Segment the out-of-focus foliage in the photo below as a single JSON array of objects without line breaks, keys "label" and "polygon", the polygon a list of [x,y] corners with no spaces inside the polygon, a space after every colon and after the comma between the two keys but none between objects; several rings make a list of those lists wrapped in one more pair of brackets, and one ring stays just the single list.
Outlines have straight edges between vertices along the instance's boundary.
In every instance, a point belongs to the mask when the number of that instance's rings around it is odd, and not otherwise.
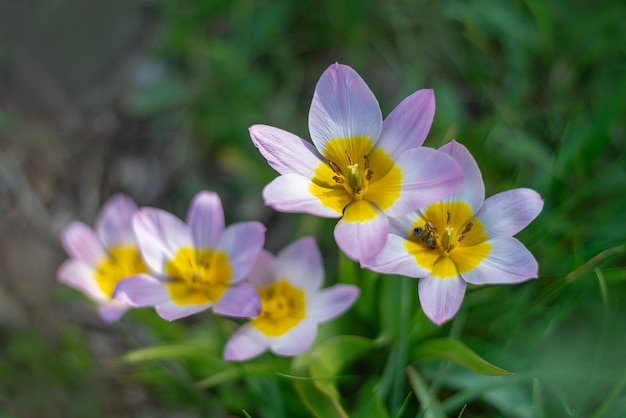
[{"label": "out-of-focus foliage", "polygon": [[[169,172],[174,180],[157,193],[144,198],[151,204],[182,210],[199,189],[215,190],[222,196],[229,221],[260,220],[268,226],[267,247],[273,251],[304,235],[315,235],[323,248],[328,280],[359,284],[363,295],[349,314],[321,328],[316,348],[293,364],[268,354],[245,364],[223,364],[220,351],[237,324],[207,316],[168,324],[147,311],[132,312],[115,331],[128,351],[107,376],[101,363],[112,361],[76,337],[76,325],[68,324],[53,343],[32,329],[2,332],[0,358],[0,417],[115,416],[98,395],[99,379],[108,379],[108,386],[147,388],[148,399],[118,410],[131,416],[167,416],[139,410],[150,402],[185,416],[305,417],[317,411],[318,416],[410,417],[489,417],[616,416],[626,410],[626,268],[626,24],[626,3],[616,0],[586,1],[532,0],[506,1],[357,0],[333,1],[160,0],[134,3],[136,8],[146,8],[150,23],[150,41],[141,58],[149,71],[121,97],[117,110],[129,124],[117,144],[124,149],[139,135],[133,149],[153,153],[160,163],[154,173]],[[261,190],[276,174],[251,144],[246,128],[255,123],[270,124],[308,138],[307,115],[315,84],[322,72],[335,61],[353,66],[375,92],[385,115],[403,98],[419,88],[434,88],[437,104],[434,124],[425,146],[437,147],[454,138],[468,147],[482,170],[488,196],[513,187],[531,187],[541,194],[546,204],[540,217],[518,236],[540,261],[540,279],[516,286],[471,287],[456,320],[440,329],[432,325],[419,310],[414,279],[376,276],[339,257],[331,234],[334,222],[301,215],[277,214],[262,205]],[[15,143],[11,127],[21,122],[19,114],[0,111],[0,135]],[[512,376],[485,376],[459,366],[461,358],[492,370],[497,366],[512,372]],[[343,341],[350,350],[329,364],[320,363],[319,352],[333,352],[333,341]],[[108,153],[102,170],[115,170],[116,146],[95,147],[94,153]],[[0,75],[11,66],[11,47],[0,53]],[[81,298],[62,290],[55,301],[64,304]],[[58,2],[46,2],[52,15]],[[95,183],[106,191],[115,185]],[[21,130],[35,137],[41,132]]]}]

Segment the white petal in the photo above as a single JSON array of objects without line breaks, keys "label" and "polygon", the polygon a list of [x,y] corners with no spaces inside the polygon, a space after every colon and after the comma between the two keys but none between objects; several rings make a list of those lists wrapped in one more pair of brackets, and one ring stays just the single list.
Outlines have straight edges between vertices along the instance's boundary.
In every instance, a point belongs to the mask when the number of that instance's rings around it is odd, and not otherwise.
[{"label": "white petal", "polygon": [[175,216],[163,210],[152,208],[143,208],[138,211],[135,216],[133,222],[134,227],[141,251],[145,261],[152,270],[158,273],[165,274],[164,267],[169,260],[174,259],[179,249],[183,247],[193,247],[193,242],[191,234],[187,225],[181,220]]},{"label": "white petal", "polygon": [[533,190],[525,188],[518,188],[499,193],[485,200],[483,206],[477,215],[481,222],[485,225],[487,234],[491,237],[506,236],[510,236],[514,235],[524,228],[539,215],[543,206],[543,201],[538,193]]},{"label": "white petal", "polygon": [[248,283],[244,282],[231,286],[215,305],[213,306],[213,310],[216,314],[234,317],[257,317],[261,312],[261,300],[255,288]]},{"label": "white petal", "polygon": [[435,324],[440,325],[452,319],[460,307],[465,293],[466,283],[460,278],[448,278],[444,279],[428,277],[420,279],[418,288],[420,303],[424,312]]},{"label": "white petal", "polygon": [[110,198],[103,207],[100,215],[96,224],[97,235],[106,249],[116,245],[136,244],[136,241],[132,226],[132,218],[137,209],[136,203],[129,197],[121,194],[117,194]]},{"label": "white petal", "polygon": [[113,323],[119,320],[130,308],[130,306],[115,300],[110,301],[112,302],[99,306],[98,311],[99,315],[105,322],[109,323]]},{"label": "white petal", "polygon": [[316,86],[309,115],[309,128],[312,140],[319,152],[323,155],[327,141],[336,138],[348,138],[362,135],[370,138],[374,143],[378,140],[382,127],[382,115],[377,101],[372,92],[358,74],[350,67],[334,63],[322,75]]},{"label": "white petal", "polygon": [[192,315],[203,311],[208,309],[212,304],[192,305],[177,305],[176,303],[169,301],[171,302],[166,302],[160,305],[156,306],[156,312],[164,319],[170,321],[178,319]]},{"label": "white petal", "polygon": [[420,218],[419,213],[413,212],[406,215],[395,217],[389,219],[389,232],[396,235],[406,239],[414,228],[414,222]]},{"label": "white petal", "polygon": [[386,214],[392,217],[404,215],[415,211],[420,208],[449,197],[462,186],[463,180],[462,173],[458,163],[451,156],[436,150],[422,147],[408,150],[401,155],[395,163],[403,168],[403,173],[400,198],[389,208],[385,210]]},{"label": "white petal", "polygon": [[409,254],[405,246],[406,239],[394,234],[389,234],[385,245],[381,251],[373,257],[361,262],[362,267],[381,273],[392,274],[397,274],[414,278],[420,278],[428,276],[431,273],[418,265],[413,255]]},{"label": "white petal", "polygon": [[233,269],[232,283],[236,283],[244,279],[248,274],[254,265],[263,247],[265,239],[265,226],[259,222],[253,221],[233,224],[226,228],[217,246],[228,254],[230,264]]},{"label": "white petal", "polygon": [[257,289],[265,287],[275,282],[277,277],[276,272],[276,259],[272,254],[265,250],[262,250],[255,263],[247,277],[249,282]]},{"label": "white petal", "polygon": [[334,237],[340,249],[350,258],[356,261],[360,261],[368,259],[376,255],[383,247],[387,239],[388,231],[388,219],[386,215],[381,212],[374,218],[361,222],[347,222],[342,219],[339,221],[334,230]]},{"label": "white petal", "polygon": [[171,296],[164,282],[148,275],[142,274],[122,280],[117,284],[114,292],[113,299],[127,304],[134,307],[144,307],[155,306],[170,300]]},{"label": "white petal", "polygon": [[326,322],[335,318],[341,315],[349,309],[356,301],[360,293],[360,289],[356,286],[342,284],[338,284],[322,290],[312,295],[307,311],[307,317],[319,323]]},{"label": "white petal", "polygon": [[99,241],[94,231],[89,227],[81,222],[73,222],[62,231],[61,240],[64,247],[69,256],[82,261],[93,267],[97,267],[99,263],[107,257],[106,253],[102,245]]},{"label": "white petal", "polygon": [[431,127],[435,111],[435,99],[433,90],[424,89],[416,92],[404,99],[391,113],[384,121],[381,135],[377,146],[383,147],[391,156],[394,160],[405,151],[422,145]]},{"label": "white petal", "polygon": [[311,179],[298,174],[293,173],[291,174],[283,175],[275,179],[264,188],[263,193],[263,197],[266,205],[280,212],[295,213],[306,213],[322,217],[331,218],[336,218],[341,216],[341,212],[324,205],[319,198],[310,193]]},{"label": "white petal", "polygon": [[83,261],[75,259],[70,259],[63,263],[58,270],[57,275],[59,281],[64,284],[80,291],[93,300],[97,302],[103,303],[111,299],[102,291],[95,278],[96,273],[94,269]]},{"label": "white petal", "polygon": [[448,201],[462,201],[468,203],[472,209],[473,213],[477,213],[484,201],[485,189],[484,191],[484,184],[480,170],[475,160],[466,147],[453,140],[451,142],[441,147],[439,150],[453,157],[459,164],[463,174],[463,185],[451,196],[446,199]]},{"label": "white petal", "polygon": [[492,245],[492,250],[488,257],[484,260],[474,269],[461,275],[468,282],[474,284],[492,284],[515,283],[521,282],[538,276],[538,264],[532,254],[527,250],[523,244],[516,239],[511,237],[499,237],[486,241]]},{"label": "white petal", "polygon": [[250,134],[254,144],[269,163],[271,167],[281,174],[296,173],[308,178],[313,178],[315,168],[319,165],[322,157],[312,145],[295,135],[280,129],[264,125],[255,125],[250,128]]},{"label": "white petal", "polygon": [[220,197],[216,193],[205,191],[197,194],[194,198],[190,207],[187,221],[192,234],[195,247],[209,249],[216,247],[224,230],[225,226],[224,214]]},{"label": "white petal", "polygon": [[265,335],[249,324],[245,324],[237,330],[237,331],[228,341],[225,347],[223,356],[225,361],[244,361],[258,356],[268,349],[269,342]]},{"label": "white petal", "polygon": [[308,350],[315,339],[317,332],[317,324],[316,322],[305,319],[285,334],[279,337],[270,340],[270,348],[272,352],[282,356],[294,356],[302,353]]},{"label": "white petal", "polygon": [[279,252],[277,256],[277,266],[276,277],[286,277],[292,285],[308,293],[319,289],[323,283],[324,279],[324,272],[322,256],[314,238],[310,237],[304,237],[292,243]]}]

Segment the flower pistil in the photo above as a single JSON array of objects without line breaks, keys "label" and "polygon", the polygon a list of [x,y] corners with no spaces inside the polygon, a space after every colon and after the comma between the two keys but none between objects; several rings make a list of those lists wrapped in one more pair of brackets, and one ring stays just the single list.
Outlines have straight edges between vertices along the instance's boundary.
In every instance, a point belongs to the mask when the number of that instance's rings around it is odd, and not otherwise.
[{"label": "flower pistil", "polygon": [[293,286],[286,279],[280,279],[275,283],[260,289],[259,293],[262,303],[262,311],[260,316],[252,320],[252,325],[262,332],[267,336],[276,337],[284,334],[290,330],[306,317],[306,298],[303,291]]},{"label": "flower pistil", "polygon": [[472,270],[484,260],[492,252],[492,245],[485,241],[489,238],[485,231],[485,226],[475,216],[471,208],[467,203],[460,201],[438,202],[427,207],[413,223],[411,230],[407,231],[408,240],[405,244],[410,253],[414,255],[417,264],[432,271],[432,277],[446,278]]},{"label": "flower pistil", "polygon": [[168,289],[173,300],[180,305],[191,303],[199,304],[211,302],[217,303],[229,287],[233,274],[233,270],[227,255],[224,251],[209,249],[196,249],[189,247],[183,247],[178,250],[175,257],[166,264],[165,269],[166,274],[175,280],[168,283]]}]

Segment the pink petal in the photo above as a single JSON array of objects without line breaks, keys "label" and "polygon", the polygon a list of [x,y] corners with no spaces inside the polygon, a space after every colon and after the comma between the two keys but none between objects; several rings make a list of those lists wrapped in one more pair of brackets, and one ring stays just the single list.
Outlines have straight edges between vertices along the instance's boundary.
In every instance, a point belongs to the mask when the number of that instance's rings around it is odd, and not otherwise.
[{"label": "pink petal", "polygon": [[262,250],[255,263],[247,277],[248,280],[256,289],[265,287],[275,282],[277,277],[276,272],[276,259],[272,254],[265,250]]},{"label": "pink petal", "polygon": [[84,262],[76,259],[70,259],[63,263],[58,270],[57,275],[59,281],[68,286],[78,290],[94,301],[103,303],[109,300],[109,298],[101,289],[95,279],[95,269]]},{"label": "pink petal", "polygon": [[322,217],[331,218],[335,218],[341,216],[341,212],[324,205],[319,198],[310,193],[311,179],[297,174],[293,173],[280,176],[275,179],[264,188],[263,193],[263,197],[266,205],[280,212],[294,213],[306,213]]},{"label": "pink petal", "polygon": [[459,164],[447,154],[428,148],[421,147],[405,151],[395,163],[403,168],[402,191],[400,197],[391,207],[385,210],[386,215],[393,217],[401,216],[446,198],[460,188],[463,182],[463,177]]},{"label": "pink petal", "polygon": [[294,356],[302,353],[308,350],[315,339],[317,332],[317,324],[316,322],[304,319],[298,325],[282,336],[270,340],[270,348],[272,352],[282,356]]},{"label": "pink petal", "polygon": [[192,315],[203,311],[208,309],[212,304],[192,305],[178,305],[174,302],[169,301],[156,306],[156,311],[162,318],[166,320],[171,321]]},{"label": "pink petal", "polygon": [[224,214],[220,198],[216,193],[205,191],[197,194],[191,203],[187,219],[194,243],[196,248],[204,248],[208,249],[216,247],[224,230],[225,226]]},{"label": "pink petal", "polygon": [[538,276],[538,263],[530,252],[526,249],[524,245],[515,238],[507,237],[498,237],[487,241],[493,245],[490,255],[474,269],[468,272],[462,274],[464,280],[473,284],[492,284],[515,283],[521,282]]},{"label": "pink petal", "polygon": [[130,306],[124,303],[119,302],[115,300],[110,301],[112,302],[99,306],[98,311],[100,316],[105,322],[110,324],[118,321],[130,308]]},{"label": "pink petal", "polygon": [[267,350],[269,346],[269,342],[265,335],[249,324],[245,324],[237,330],[237,331],[228,341],[224,349],[223,357],[225,361],[244,361],[255,357]]},{"label": "pink petal", "polygon": [[232,283],[236,283],[244,279],[248,274],[255,263],[264,246],[266,228],[262,223],[253,221],[255,222],[243,222],[230,225],[224,232],[219,242],[218,247],[228,253],[229,259],[233,272]]},{"label": "pink petal", "polygon": [[409,149],[421,146],[426,138],[431,127],[435,111],[435,99],[433,90],[424,89],[416,92],[404,99],[391,113],[383,122],[383,127],[380,139],[377,145],[382,147],[395,159],[405,151]]},{"label": "pink petal", "polygon": [[120,281],[117,285],[113,295],[113,299],[127,304],[133,307],[143,307],[156,306],[170,300],[171,296],[164,282],[154,277],[145,274],[141,274]]},{"label": "pink petal", "polygon": [[543,207],[543,201],[538,193],[533,190],[525,188],[518,188],[499,193],[485,200],[482,208],[476,215],[486,227],[486,232],[490,237],[507,236],[513,236],[524,228],[539,215]]},{"label": "pink petal", "polygon": [[389,231],[391,233],[399,236],[403,238],[406,238],[411,235],[414,228],[414,221],[419,220],[419,215],[417,212],[413,212],[406,215],[390,218]]},{"label": "pink petal", "polygon": [[213,310],[216,314],[234,317],[253,317],[258,316],[261,312],[261,300],[255,288],[248,283],[243,282],[230,287],[217,303],[213,306]]},{"label": "pink petal", "polygon": [[460,307],[465,293],[466,283],[460,278],[449,278],[443,279],[428,277],[420,279],[418,287],[419,291],[419,297],[422,308],[427,317],[432,320],[435,324],[440,325],[450,320],[456,314]]},{"label": "pink petal", "polygon": [[140,248],[145,261],[151,269],[155,272],[164,274],[164,266],[169,260],[173,259],[178,251],[182,247],[193,247],[193,242],[191,234],[187,225],[181,220],[175,216],[163,210],[152,208],[143,208],[138,211],[134,217],[133,224]]},{"label": "pink petal", "polygon": [[309,143],[298,137],[284,130],[264,125],[253,125],[249,130],[253,142],[270,165],[274,169],[281,174],[296,173],[308,178],[312,178],[314,174],[314,170],[319,164],[322,158],[315,148]]},{"label": "pink petal", "polygon": [[[350,258],[356,261],[360,261],[368,259],[376,255],[383,247],[387,239],[388,229],[388,218],[380,211],[376,218],[362,222],[347,222],[342,219],[339,221],[334,230],[334,237],[340,249]],[[347,206],[346,211],[350,210],[350,206]]]},{"label": "pink petal", "polygon": [[305,290],[306,292],[318,290],[322,285],[324,280],[324,272],[322,256],[315,240],[313,237],[304,237],[292,243],[279,252],[277,256],[277,266],[276,277],[285,277],[296,287]]},{"label": "pink petal", "polygon": [[96,224],[96,229],[99,239],[103,244],[105,248],[110,248],[115,245],[135,244],[136,240],[132,226],[132,218],[137,209],[136,203],[129,197],[118,193],[108,200],[103,207]]},{"label": "pink petal", "polygon": [[66,251],[70,257],[80,260],[91,266],[95,267],[106,257],[106,253],[93,230],[82,222],[71,222],[63,231],[61,235],[61,241]]},{"label": "pink petal", "polygon": [[342,284],[338,284],[322,290],[313,295],[307,309],[307,315],[310,319],[319,323],[326,322],[335,318],[341,315],[349,309],[356,301],[360,293],[360,289],[356,286]]},{"label": "pink petal", "polygon": [[448,201],[462,201],[468,203],[472,209],[474,214],[478,211],[483,203],[485,194],[484,184],[480,170],[475,160],[466,147],[453,140],[451,142],[441,147],[439,151],[443,152],[453,157],[459,164],[463,173],[463,185],[451,196],[446,199]]},{"label": "pink petal", "polygon": [[336,138],[348,138],[361,135],[368,137],[374,142],[378,140],[382,127],[382,115],[377,101],[370,89],[353,69],[345,65],[333,64],[322,75],[316,86],[309,115],[309,127],[311,138],[317,149],[323,156],[327,141]]},{"label": "pink petal", "polygon": [[414,278],[420,278],[428,276],[431,272],[419,266],[415,260],[414,256],[408,253],[405,246],[406,239],[394,234],[389,234],[385,245],[380,252],[371,258],[361,261],[361,266],[368,269],[381,273],[402,275]]}]

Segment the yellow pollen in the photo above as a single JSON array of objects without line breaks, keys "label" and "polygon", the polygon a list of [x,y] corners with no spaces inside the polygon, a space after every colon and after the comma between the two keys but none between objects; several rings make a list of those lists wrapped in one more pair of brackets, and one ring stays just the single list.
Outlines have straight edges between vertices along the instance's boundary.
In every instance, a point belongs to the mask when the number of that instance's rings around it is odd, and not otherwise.
[{"label": "yellow pollen", "polygon": [[336,174],[333,179],[336,183],[342,185],[347,193],[355,200],[361,200],[366,194],[373,172],[369,168],[369,163],[367,154],[363,156],[365,169],[363,175],[359,169],[359,163],[352,163],[352,160],[346,152],[348,163],[346,167],[348,171],[348,175],[344,176],[338,165],[331,161],[329,161],[329,165]]},{"label": "yellow pollen", "polygon": [[178,250],[174,258],[168,261],[165,267],[165,274],[175,280],[168,283],[168,289],[173,301],[179,305],[217,303],[229,287],[233,274],[233,270],[226,252],[221,250],[209,249],[199,249],[188,247],[183,247]]},{"label": "yellow pollen", "polygon": [[262,303],[262,310],[260,315],[252,320],[251,325],[268,336],[273,337],[277,337],[285,334],[299,323],[306,315],[306,298],[303,291],[294,287],[285,279],[279,279],[278,281],[266,287],[259,289],[259,293]]},{"label": "yellow pollen", "polygon": [[95,278],[100,288],[107,297],[111,298],[118,282],[121,280],[140,273],[148,273],[149,270],[142,257],[137,247],[133,245],[117,245],[108,249],[107,257],[100,262],[96,269]]},{"label": "yellow pollen", "polygon": [[328,141],[322,153],[326,162],[321,161],[314,171],[309,188],[310,193],[318,198],[322,204],[334,210],[339,215],[343,214],[345,209],[351,202],[363,200],[370,202],[383,211],[393,206],[400,197],[403,189],[403,170],[382,147],[374,148],[374,141],[366,136],[355,136],[346,138],[334,138]]}]

